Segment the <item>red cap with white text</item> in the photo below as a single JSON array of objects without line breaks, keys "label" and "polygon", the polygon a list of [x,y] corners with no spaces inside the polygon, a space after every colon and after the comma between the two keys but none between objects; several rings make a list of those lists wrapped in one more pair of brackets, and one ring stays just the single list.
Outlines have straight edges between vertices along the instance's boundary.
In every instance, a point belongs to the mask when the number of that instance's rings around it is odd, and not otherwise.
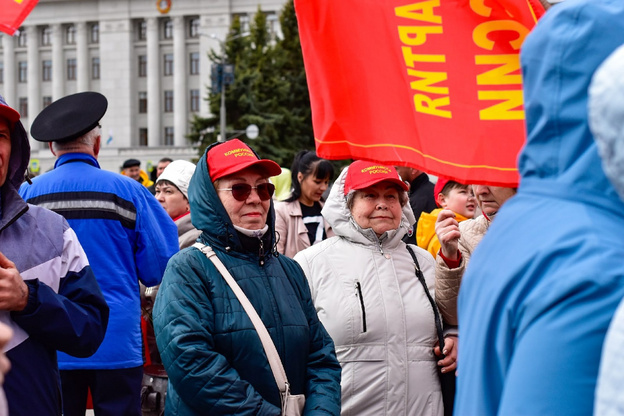
[{"label": "red cap with white text", "polygon": [[207,165],[211,180],[214,181],[220,178],[253,166],[259,168],[265,172],[267,177],[275,176],[281,174],[281,167],[274,161],[267,159],[259,159],[248,145],[237,139],[233,139],[220,144],[216,145],[209,150],[206,156]]},{"label": "red cap with white text", "polygon": [[352,190],[358,190],[372,186],[383,181],[388,181],[397,185],[405,191],[408,191],[408,185],[402,181],[395,168],[391,166],[387,166],[374,162],[359,160],[352,163],[348,168],[345,180],[344,192],[346,196]]}]

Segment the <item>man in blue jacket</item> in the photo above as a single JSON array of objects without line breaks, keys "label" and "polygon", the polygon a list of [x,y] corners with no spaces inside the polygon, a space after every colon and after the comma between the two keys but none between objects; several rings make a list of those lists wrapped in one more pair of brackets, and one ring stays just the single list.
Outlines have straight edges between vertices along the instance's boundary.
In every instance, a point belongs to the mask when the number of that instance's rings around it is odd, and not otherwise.
[{"label": "man in blue jacket", "polygon": [[88,387],[91,391],[96,415],[140,415],[140,393],[143,370],[142,344],[140,318],[139,280],[148,287],[159,284],[168,260],[178,249],[177,228],[166,212],[146,188],[136,181],[120,174],[100,169],[97,159],[101,143],[99,122],[107,108],[107,100],[103,95],[93,92],[83,92],[59,99],[41,112],[32,124],[31,133],[36,140],[46,142],[57,158],[54,170],[34,179],[32,185],[24,184],[20,190],[22,197],[30,203],[48,208],[64,216],[78,235],[92,266],[110,309],[110,322],[102,345],[94,355],[87,359],[80,359],[59,353],[59,363],[63,392],[63,408],[65,416],[84,415]]},{"label": "man in blue jacket", "polygon": [[624,297],[624,223],[622,216],[624,205],[605,173],[588,122],[587,97],[589,84],[595,70],[608,55],[624,42],[624,3],[620,0],[568,0],[551,8],[527,37],[522,48],[521,57],[526,112],[527,142],[519,157],[520,184],[517,195],[507,202],[472,257],[459,294],[459,315],[460,343],[456,415],[592,415],[601,348],[609,323],[620,300]]},{"label": "man in blue jacket", "polygon": [[26,133],[17,113],[0,98],[0,321],[12,327],[13,336],[5,348],[7,357],[11,360],[12,369],[6,376],[4,387],[9,407],[9,414],[13,416],[54,415],[60,416],[61,411],[56,350],[78,357],[88,357],[95,352],[103,340],[107,325],[109,310],[83,250],[74,232],[63,217],[45,209],[26,204],[17,191],[24,178],[30,156],[30,150]]}]

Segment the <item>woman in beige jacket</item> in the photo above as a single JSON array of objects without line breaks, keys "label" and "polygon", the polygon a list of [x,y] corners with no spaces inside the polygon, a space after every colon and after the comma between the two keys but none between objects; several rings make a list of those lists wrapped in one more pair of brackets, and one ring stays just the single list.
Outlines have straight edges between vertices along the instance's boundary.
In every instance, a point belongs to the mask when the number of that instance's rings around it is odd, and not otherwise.
[{"label": "woman in beige jacket", "polygon": [[435,283],[436,301],[445,323],[452,325],[458,325],[457,308],[457,300],[462,278],[472,253],[487,231],[492,220],[504,202],[516,193],[516,188],[499,187],[480,185],[474,185],[473,190],[478,204],[482,211],[483,215],[474,218],[460,223],[455,219],[455,214],[450,210],[442,210],[438,216],[435,226],[436,233],[441,245],[439,254],[436,258],[436,279]]},{"label": "woman in beige jacket", "polygon": [[291,169],[292,181],[292,191],[290,197],[284,201],[275,204],[276,218],[276,230],[279,236],[277,248],[280,253],[292,258],[296,253],[333,235],[323,218],[321,214],[323,194],[327,189],[334,172],[333,166],[329,161],[319,158],[315,152],[303,150],[296,155]]},{"label": "woman in beige jacket", "polygon": [[426,286],[434,300],[434,259],[428,252],[414,245],[409,246],[418,260],[423,279],[422,284],[415,274],[415,264],[402,238],[415,221],[412,210],[408,203],[407,188],[393,167],[365,161],[356,161],[340,174],[333,186],[322,212],[337,235],[296,254],[295,258],[307,276],[314,304],[319,318],[334,341],[337,355],[342,367],[342,416],[442,416],[444,412],[441,388],[437,370],[438,365],[447,373],[455,370],[454,337],[445,338],[445,359],[435,355],[437,335],[433,308],[425,291]]}]

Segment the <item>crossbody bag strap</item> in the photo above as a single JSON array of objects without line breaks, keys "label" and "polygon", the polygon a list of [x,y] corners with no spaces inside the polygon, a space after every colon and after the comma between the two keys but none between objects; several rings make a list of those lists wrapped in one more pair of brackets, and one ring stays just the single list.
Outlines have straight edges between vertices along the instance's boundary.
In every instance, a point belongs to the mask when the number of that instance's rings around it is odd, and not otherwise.
[{"label": "crossbody bag strap", "polygon": [[423,274],[421,270],[416,256],[411,247],[407,244],[407,249],[412,257],[414,264],[416,276],[422,285],[425,293],[433,309],[435,324],[440,346],[440,351],[444,351],[444,338],[441,318],[434,300],[429,291]]},{"label": "crossbody bag strap", "polygon": [[213,250],[208,246],[198,242],[192,245],[201,251],[212,262],[228,284],[240,302],[243,308],[252,322],[258,334],[280,392],[283,393],[289,391],[289,385],[284,368],[274,344],[267,330],[258,314],[249,300],[235,280]]}]

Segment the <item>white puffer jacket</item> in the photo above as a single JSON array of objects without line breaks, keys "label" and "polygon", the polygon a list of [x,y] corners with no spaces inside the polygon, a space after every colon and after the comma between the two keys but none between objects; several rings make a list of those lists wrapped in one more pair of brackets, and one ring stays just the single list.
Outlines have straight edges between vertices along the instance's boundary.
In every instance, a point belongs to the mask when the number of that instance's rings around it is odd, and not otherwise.
[{"label": "white puffer jacket", "polygon": [[[404,208],[399,230],[387,232],[378,239],[372,229],[363,229],[358,226],[347,207],[344,192],[345,169],[335,183],[321,213],[337,235],[296,254],[295,260],[299,262],[308,278],[314,303],[319,317],[334,341],[338,358],[342,367],[342,415],[443,415],[442,399],[433,350],[436,339],[436,332],[432,307],[415,273],[412,258],[401,239],[414,222],[414,216],[408,203]],[[416,246],[411,246],[416,254],[430,291],[434,295],[434,259],[429,253]]]}]

